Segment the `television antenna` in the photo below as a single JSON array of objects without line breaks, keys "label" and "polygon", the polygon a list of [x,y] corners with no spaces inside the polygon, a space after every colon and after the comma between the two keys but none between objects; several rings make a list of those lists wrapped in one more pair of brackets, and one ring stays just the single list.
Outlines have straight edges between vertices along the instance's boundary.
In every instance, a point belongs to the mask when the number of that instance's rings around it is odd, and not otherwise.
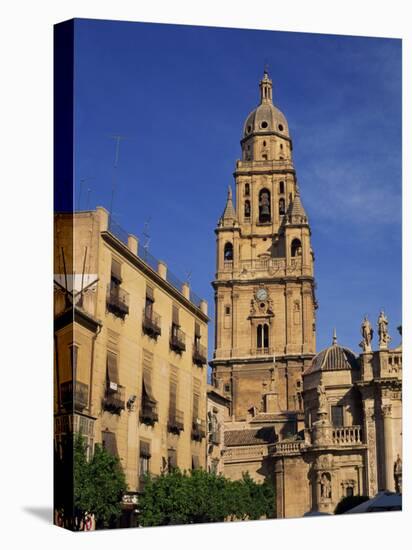
[{"label": "television antenna", "polygon": [[110,207],[109,211],[111,216],[113,212],[113,207],[115,191],[117,187],[118,182],[117,181],[117,170],[119,158],[120,146],[121,141],[127,139],[127,137],[122,135],[111,135],[110,138],[115,140],[115,154],[113,167],[112,188],[111,196]]},{"label": "television antenna", "polygon": [[144,224],[143,235],[145,239],[144,242],[143,247],[145,251],[145,255],[148,253],[149,247],[151,241],[151,237],[149,233],[149,227],[150,219],[152,218],[149,217],[145,222]]}]

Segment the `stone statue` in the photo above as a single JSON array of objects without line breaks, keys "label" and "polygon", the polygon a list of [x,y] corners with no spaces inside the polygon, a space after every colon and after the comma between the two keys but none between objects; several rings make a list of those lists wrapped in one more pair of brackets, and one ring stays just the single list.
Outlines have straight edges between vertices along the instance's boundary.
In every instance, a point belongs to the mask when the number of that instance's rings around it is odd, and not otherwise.
[{"label": "stone statue", "polygon": [[326,412],[326,394],[325,389],[322,383],[320,383],[317,389],[318,403],[318,411],[321,412]]},{"label": "stone statue", "polygon": [[391,338],[388,333],[388,320],[383,311],[383,309],[380,313],[378,320],[379,345],[380,348],[387,348],[388,345],[391,340]]},{"label": "stone statue", "polygon": [[371,351],[371,343],[373,336],[373,330],[371,324],[367,318],[365,315],[363,322],[361,326],[362,342],[358,345],[362,348],[364,352]]},{"label": "stone statue", "polygon": [[321,477],[320,483],[321,487],[321,498],[324,499],[330,499],[331,497],[331,482],[327,473],[323,473]]}]

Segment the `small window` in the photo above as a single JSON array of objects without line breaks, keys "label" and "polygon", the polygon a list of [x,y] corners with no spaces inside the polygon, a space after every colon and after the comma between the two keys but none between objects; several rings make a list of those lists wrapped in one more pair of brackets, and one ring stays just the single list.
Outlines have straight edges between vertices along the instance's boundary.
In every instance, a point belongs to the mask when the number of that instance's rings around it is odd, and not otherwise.
[{"label": "small window", "polygon": [[260,349],[264,348],[265,349],[269,347],[269,329],[268,324],[264,323],[266,324],[259,324],[257,327],[257,348]]},{"label": "small window", "polygon": [[346,496],[349,497],[353,497],[354,495],[354,490],[352,486],[348,486],[346,489]]},{"label": "small window", "polygon": [[271,221],[271,207],[270,202],[271,204],[270,191],[265,188],[260,191],[259,196],[259,221],[263,223]]},{"label": "small window", "polygon": [[225,244],[224,251],[224,260],[227,261],[232,261],[233,259],[233,247],[232,243],[228,242]]},{"label": "small window", "polygon": [[267,154],[263,154],[262,156],[262,160],[267,161],[268,159],[268,155]]},{"label": "small window", "polygon": [[231,310],[230,306],[225,306],[225,313],[226,315],[230,315]]},{"label": "small window", "polygon": [[279,201],[279,213],[280,215],[284,215],[285,213],[285,202],[284,198],[281,198]]},{"label": "small window", "polygon": [[230,393],[231,389],[230,384],[226,384],[225,383],[224,388],[225,393]]},{"label": "small window", "polygon": [[294,257],[301,256],[302,254],[302,248],[301,243],[299,239],[293,239],[291,246],[291,256]]},{"label": "small window", "polygon": [[247,183],[245,185],[245,196],[249,196],[250,194],[250,185],[251,184]]},{"label": "small window", "polygon": [[261,129],[262,128],[264,129],[268,127],[268,122],[266,121],[262,121],[261,125]]},{"label": "small window", "polygon": [[249,124],[247,128],[247,133],[250,133],[252,129],[252,128]]},{"label": "small window", "polygon": [[265,140],[263,142],[263,146],[266,147],[266,143],[267,144]]},{"label": "small window", "polygon": [[280,125],[279,123],[278,128],[281,133],[284,129],[283,125],[281,124]]},{"label": "small window", "polygon": [[280,144],[280,149],[283,150],[283,144]]},{"label": "small window", "polygon": [[332,422],[333,426],[338,427],[344,427],[343,408],[342,406],[332,406],[331,409]]},{"label": "small window", "polygon": [[284,194],[284,183],[285,182],[281,181],[279,183],[279,194]]},{"label": "small window", "polygon": [[249,219],[251,211],[250,201],[248,200],[245,201],[244,210],[244,217]]}]

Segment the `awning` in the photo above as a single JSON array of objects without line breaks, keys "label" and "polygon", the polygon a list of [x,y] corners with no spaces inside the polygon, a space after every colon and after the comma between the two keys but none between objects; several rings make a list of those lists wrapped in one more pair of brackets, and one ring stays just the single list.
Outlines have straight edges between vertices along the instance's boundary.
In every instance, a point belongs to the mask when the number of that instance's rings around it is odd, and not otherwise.
[{"label": "awning", "polygon": [[153,393],[151,381],[151,371],[147,369],[143,369],[143,389],[146,396],[149,400],[154,402],[155,404],[156,402]]},{"label": "awning", "polygon": [[118,385],[119,383],[118,369],[117,362],[117,355],[109,351],[107,353],[107,374],[109,382],[109,384],[112,383]]}]

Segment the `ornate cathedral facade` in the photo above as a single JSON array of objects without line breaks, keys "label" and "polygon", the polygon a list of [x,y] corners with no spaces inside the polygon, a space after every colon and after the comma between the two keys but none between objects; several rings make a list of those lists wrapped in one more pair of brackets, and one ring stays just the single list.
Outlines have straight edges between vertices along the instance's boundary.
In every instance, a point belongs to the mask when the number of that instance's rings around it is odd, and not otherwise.
[{"label": "ornate cathedral facade", "polygon": [[286,118],[274,104],[272,81],[266,71],[260,83],[260,105],[247,116],[241,141],[242,155],[235,168],[235,202],[229,187],[226,206],[216,229],[217,265],[213,285],[215,292],[215,352],[211,362],[213,382],[230,401],[230,419],[225,424],[222,455],[224,475],[238,479],[246,470],[257,480],[270,479],[276,488],[276,517],[301,516],[309,512],[332,512],[343,496],[358,495],[374,496],[380,490],[401,491],[402,470],[401,427],[402,347],[389,348],[388,320],[382,311],[378,321],[379,345],[375,352],[372,348],[373,329],[367,318],[362,323],[362,353],[358,357],[349,349],[338,344],[335,333],[330,347],[316,354],[316,307],[314,262],[309,221],[302,203],[292,156],[292,143]]}]

